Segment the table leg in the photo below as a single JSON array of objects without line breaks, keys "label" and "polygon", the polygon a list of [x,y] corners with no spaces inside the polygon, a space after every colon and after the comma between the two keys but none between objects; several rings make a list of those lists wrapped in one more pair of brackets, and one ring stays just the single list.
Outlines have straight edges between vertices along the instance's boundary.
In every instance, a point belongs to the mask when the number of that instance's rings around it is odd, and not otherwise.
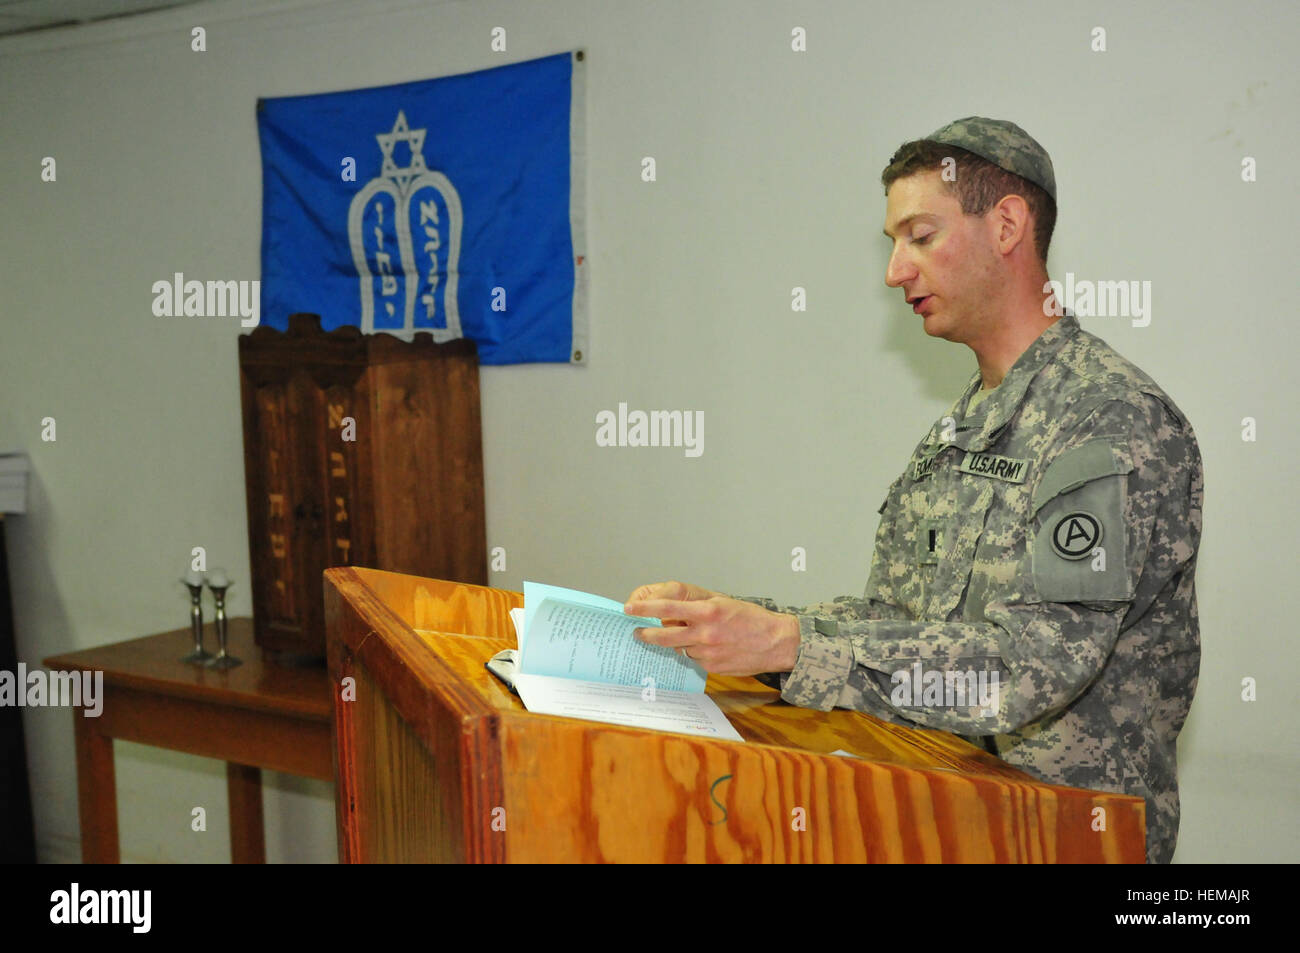
[{"label": "table leg", "polygon": [[261,779],[260,768],[227,762],[227,772],[230,819],[232,864],[265,864],[265,847]]},{"label": "table leg", "polygon": [[77,763],[78,795],[82,848],[82,862],[88,864],[120,863],[116,802],[113,739],[97,730],[98,719],[85,717],[81,708],[75,706],[72,710]]}]

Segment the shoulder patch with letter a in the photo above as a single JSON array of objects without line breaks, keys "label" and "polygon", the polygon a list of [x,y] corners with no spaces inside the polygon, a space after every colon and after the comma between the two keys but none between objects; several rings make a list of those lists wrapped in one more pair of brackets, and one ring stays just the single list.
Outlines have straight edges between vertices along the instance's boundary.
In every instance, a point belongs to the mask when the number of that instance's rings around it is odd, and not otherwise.
[{"label": "shoulder patch with letter a", "polygon": [[1031,544],[1033,580],[1040,599],[1054,602],[1121,601],[1133,598],[1133,574],[1127,551],[1126,482],[1134,466],[1124,445],[1099,437],[1059,455],[1040,476],[1032,498],[1037,527]]},{"label": "shoulder patch with letter a", "polygon": [[1102,523],[1090,513],[1075,510],[1058,518],[1052,531],[1051,541],[1053,549],[1064,559],[1073,560],[1082,559],[1090,555],[1094,547],[1100,543],[1102,535]]}]

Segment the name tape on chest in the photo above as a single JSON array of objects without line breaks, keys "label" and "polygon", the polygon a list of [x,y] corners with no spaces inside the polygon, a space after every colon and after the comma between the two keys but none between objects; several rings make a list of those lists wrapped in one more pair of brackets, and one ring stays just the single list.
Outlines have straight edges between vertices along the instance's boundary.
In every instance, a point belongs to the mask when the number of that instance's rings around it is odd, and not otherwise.
[{"label": "name tape on chest", "polygon": [[1021,458],[1014,458],[987,453],[967,452],[958,468],[962,472],[999,479],[1007,482],[1020,484],[1025,482],[1030,460]]},{"label": "name tape on chest", "polygon": [[919,482],[931,475],[935,466],[935,454],[928,454],[913,463],[913,482]]}]

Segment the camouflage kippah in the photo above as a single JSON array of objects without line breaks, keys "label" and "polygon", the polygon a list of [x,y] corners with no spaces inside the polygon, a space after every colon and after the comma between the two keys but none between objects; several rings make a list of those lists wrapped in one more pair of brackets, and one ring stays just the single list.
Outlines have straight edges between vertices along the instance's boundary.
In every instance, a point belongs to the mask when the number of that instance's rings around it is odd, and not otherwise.
[{"label": "camouflage kippah", "polygon": [[1042,146],[1017,125],[1011,122],[980,117],[967,117],[949,123],[925,138],[930,141],[962,148],[983,158],[994,164],[1043,188],[1056,201],[1056,190],[1053,167],[1049,156]]}]

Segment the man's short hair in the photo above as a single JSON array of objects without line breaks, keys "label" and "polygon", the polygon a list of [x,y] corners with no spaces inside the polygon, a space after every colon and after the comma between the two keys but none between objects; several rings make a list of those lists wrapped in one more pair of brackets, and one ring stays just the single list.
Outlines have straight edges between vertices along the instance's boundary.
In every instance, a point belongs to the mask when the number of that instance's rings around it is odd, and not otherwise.
[{"label": "man's short hair", "polygon": [[955,181],[942,179],[945,190],[958,199],[964,214],[982,216],[1007,194],[1017,194],[1024,198],[1034,221],[1033,238],[1040,260],[1046,269],[1047,254],[1056,219],[1056,202],[1043,188],[960,147],[919,139],[904,143],[893,155],[880,176],[887,195],[891,185],[898,179],[928,171],[941,171],[946,157],[955,160]]}]

